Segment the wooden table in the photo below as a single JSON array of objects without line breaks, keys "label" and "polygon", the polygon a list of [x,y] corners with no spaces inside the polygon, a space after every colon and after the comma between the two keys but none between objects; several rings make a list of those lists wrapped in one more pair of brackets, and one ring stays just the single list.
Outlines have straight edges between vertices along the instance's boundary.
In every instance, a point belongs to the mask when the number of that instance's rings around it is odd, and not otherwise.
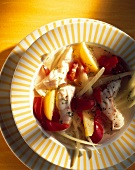
[{"label": "wooden table", "polygon": [[[33,31],[41,26],[53,21],[66,18],[91,18],[103,21],[111,24],[119,28],[128,34],[135,39],[135,0],[122,0],[124,1],[118,0],[65,0],[67,1],[61,0],[25,0],[21,1],[13,0],[0,0],[0,70],[8,55],[16,44],[21,40],[27,35]],[[8,147],[1,133],[0,135],[0,169],[3,170],[16,170],[14,169],[24,170],[28,169],[17,159]],[[131,170],[135,169],[135,164],[134,164],[127,170]]]}]

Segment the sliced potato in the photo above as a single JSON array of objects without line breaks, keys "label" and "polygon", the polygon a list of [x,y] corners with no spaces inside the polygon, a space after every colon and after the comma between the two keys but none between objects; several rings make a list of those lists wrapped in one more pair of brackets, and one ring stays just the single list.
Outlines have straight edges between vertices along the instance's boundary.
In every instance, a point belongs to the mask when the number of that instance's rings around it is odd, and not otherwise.
[{"label": "sliced potato", "polygon": [[83,64],[87,66],[89,68],[90,72],[97,72],[98,70],[98,66],[96,60],[95,60],[93,55],[90,50],[89,51],[85,43],[84,42],[80,44],[80,57],[82,60]]},{"label": "sliced potato", "polygon": [[94,58],[94,57],[91,51],[89,50],[88,49],[85,43],[83,42],[78,44],[77,44],[73,46],[73,57],[76,58],[81,58],[82,61],[84,65],[88,67],[90,72],[97,72],[99,68],[98,69],[98,65],[95,59]]},{"label": "sliced potato", "polygon": [[48,120],[52,120],[53,113],[55,100],[55,90],[51,90],[51,92],[50,90],[44,98],[44,113],[46,117]]},{"label": "sliced potato", "polygon": [[78,44],[73,45],[73,58],[76,59],[80,57],[80,43]]},{"label": "sliced potato", "polygon": [[83,111],[83,121],[85,132],[86,137],[91,136],[92,136],[93,132],[94,132],[94,118],[93,113],[92,113],[89,111]]}]

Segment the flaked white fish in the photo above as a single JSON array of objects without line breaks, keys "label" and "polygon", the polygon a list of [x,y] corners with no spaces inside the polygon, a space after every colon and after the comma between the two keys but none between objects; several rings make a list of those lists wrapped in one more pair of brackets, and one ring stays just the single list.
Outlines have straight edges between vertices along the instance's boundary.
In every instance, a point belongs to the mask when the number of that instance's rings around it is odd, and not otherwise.
[{"label": "flaked white fish", "polygon": [[[37,92],[45,91],[44,90],[44,89],[48,90],[55,89],[59,87],[59,85],[66,83],[66,77],[67,73],[69,70],[69,64],[72,60],[72,51],[73,51],[72,47],[68,47],[70,48],[66,48],[66,49],[62,54],[58,62],[57,67],[52,70],[49,74],[49,75],[42,79],[42,81],[36,84],[35,83],[35,88]],[[44,94],[45,96],[45,93],[41,93]]]},{"label": "flaked white fish", "polygon": [[114,103],[114,99],[116,96],[120,88],[121,84],[121,80],[116,80],[118,81],[113,81],[107,85],[107,88],[102,91],[101,94],[101,98],[102,102],[100,106],[101,106],[103,112],[109,119],[110,120],[112,121],[112,130],[116,130],[121,128],[124,124],[124,118],[120,111],[117,109]]},{"label": "flaked white fish", "polygon": [[70,124],[73,114],[72,110],[71,109],[71,101],[75,93],[75,86],[67,85],[68,86],[64,86],[58,89],[56,96],[56,105],[59,111],[60,116],[60,120],[63,124],[64,123]]}]

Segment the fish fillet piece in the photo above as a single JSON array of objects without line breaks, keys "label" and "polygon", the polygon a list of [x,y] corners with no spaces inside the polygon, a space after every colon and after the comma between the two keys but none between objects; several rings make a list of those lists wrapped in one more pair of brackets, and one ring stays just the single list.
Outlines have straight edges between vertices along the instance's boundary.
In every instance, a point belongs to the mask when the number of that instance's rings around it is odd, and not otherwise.
[{"label": "fish fillet piece", "polygon": [[58,62],[57,67],[52,70],[49,74],[48,76],[44,77],[42,81],[37,84],[35,84],[35,88],[38,93],[38,91],[42,92],[40,91],[50,90],[58,88],[59,85],[66,83],[66,77],[67,73],[69,70],[69,64],[72,60],[72,51],[73,51],[72,47],[68,47],[70,48],[66,48],[66,49],[62,54],[60,60]]},{"label": "fish fillet piece", "polygon": [[124,124],[124,118],[122,114],[116,107],[114,103],[114,100],[120,88],[121,84],[121,80],[116,80],[118,81],[113,81],[107,85],[107,88],[102,91],[101,94],[101,99],[102,101],[100,105],[104,114],[112,121],[112,130],[116,130],[121,128]]},{"label": "fish fillet piece", "polygon": [[56,105],[59,111],[60,116],[60,120],[63,124],[64,123],[70,124],[71,122],[71,118],[72,120],[73,113],[71,109],[71,101],[75,93],[75,87],[70,85],[66,85],[68,86],[64,86],[58,89],[60,90],[57,91],[56,98]]}]

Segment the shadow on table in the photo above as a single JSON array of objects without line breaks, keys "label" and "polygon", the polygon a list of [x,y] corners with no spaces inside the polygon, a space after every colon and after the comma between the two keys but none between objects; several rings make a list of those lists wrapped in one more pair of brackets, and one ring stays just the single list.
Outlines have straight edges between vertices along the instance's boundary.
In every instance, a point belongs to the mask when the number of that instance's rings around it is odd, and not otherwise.
[{"label": "shadow on table", "polygon": [[13,46],[11,47],[10,47],[0,52],[0,67],[1,69],[8,56],[14,48],[14,46]]}]

